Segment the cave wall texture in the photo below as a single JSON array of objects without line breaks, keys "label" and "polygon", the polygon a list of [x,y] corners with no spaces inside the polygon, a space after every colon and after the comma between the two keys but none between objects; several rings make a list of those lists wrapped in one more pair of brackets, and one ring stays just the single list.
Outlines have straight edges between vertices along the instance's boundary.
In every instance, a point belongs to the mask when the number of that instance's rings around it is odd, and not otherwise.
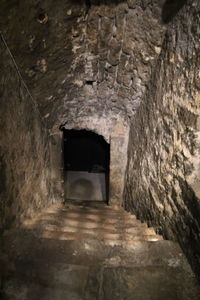
[{"label": "cave wall texture", "polygon": [[0,135],[0,231],[14,226],[18,226],[24,218],[32,216],[34,212],[47,205],[52,201],[51,183],[50,158],[49,144],[47,135],[37,109],[22,81],[6,48],[0,38],[0,50],[1,60],[0,67],[1,71],[0,88],[1,99],[0,104],[0,126],[1,130]]},{"label": "cave wall texture", "polygon": [[200,76],[199,72],[200,60],[200,21],[200,3],[196,1],[189,1],[177,15],[169,25],[162,47],[162,51],[156,66],[152,72],[148,90],[131,124],[128,157],[128,168],[126,177],[125,202],[126,209],[135,212],[140,219],[145,220],[152,224],[169,239],[177,239],[186,253],[195,271],[199,273],[200,265],[200,163]]},{"label": "cave wall texture", "polygon": [[[168,238],[177,239],[185,251],[196,272],[200,268],[199,213],[199,101],[199,13],[200,5],[198,0],[89,0],[67,0],[63,1],[47,0],[2,0],[0,4],[0,28],[16,60],[17,64],[30,91],[36,100],[42,121],[39,120],[38,114],[31,105],[27,107],[25,100],[29,96],[18,92],[23,88],[17,85],[18,79],[13,69],[11,73],[5,71],[2,82],[16,87],[14,91],[7,89],[13,98],[6,96],[7,113],[2,114],[2,125],[5,129],[3,143],[5,156],[1,163],[3,170],[6,162],[11,170],[9,154],[15,151],[23,151],[21,164],[24,165],[23,155],[28,158],[31,152],[28,145],[28,138],[34,139],[34,155],[39,158],[30,160],[29,164],[34,163],[25,171],[29,177],[33,170],[39,170],[39,178],[43,175],[43,182],[48,192],[50,188],[50,199],[62,193],[60,172],[61,164],[61,139],[60,127],[91,130],[103,136],[111,146],[110,195],[114,204],[123,202],[125,208],[152,224]],[[25,202],[25,196],[29,199],[34,196],[32,192],[28,195],[28,188],[22,200],[23,205],[12,209],[17,216],[17,210],[23,210],[43,202],[44,189],[35,201]],[[14,143],[9,151],[7,140],[26,135],[27,140],[24,144],[27,150],[22,150]],[[33,132],[27,135],[27,128],[32,128],[32,122],[37,125]],[[13,129],[19,121],[21,125],[20,130]],[[33,190],[37,183],[36,177],[33,176]],[[50,165],[50,176],[44,166]],[[10,203],[5,194],[3,203]],[[19,111],[25,118],[19,118]],[[124,199],[122,198],[125,182]],[[42,124],[45,123],[46,133]],[[52,137],[47,142],[47,136]],[[36,141],[35,134],[39,134]],[[6,184],[10,181],[1,181]],[[24,186],[20,184],[18,189]]]},{"label": "cave wall texture", "polygon": [[163,35],[165,28],[162,22],[162,7],[164,0],[160,1],[134,0],[91,1],[75,0],[60,1],[56,4],[54,0],[7,1],[1,0],[0,24],[1,29],[31,91],[38,102],[41,115],[45,118],[50,129],[58,126],[67,121],[72,123],[76,118],[100,117],[104,116],[108,119],[113,119],[119,115],[126,121],[131,118],[145,92],[150,76],[150,68],[154,65],[161,50]]}]

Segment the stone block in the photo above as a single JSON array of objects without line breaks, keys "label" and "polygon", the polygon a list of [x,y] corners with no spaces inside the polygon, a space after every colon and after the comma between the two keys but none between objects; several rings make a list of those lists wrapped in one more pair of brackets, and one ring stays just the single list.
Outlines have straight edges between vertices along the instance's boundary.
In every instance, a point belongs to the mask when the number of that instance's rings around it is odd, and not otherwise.
[{"label": "stone block", "polygon": [[128,7],[131,9],[137,8],[136,7],[138,3],[138,0],[127,0]]}]

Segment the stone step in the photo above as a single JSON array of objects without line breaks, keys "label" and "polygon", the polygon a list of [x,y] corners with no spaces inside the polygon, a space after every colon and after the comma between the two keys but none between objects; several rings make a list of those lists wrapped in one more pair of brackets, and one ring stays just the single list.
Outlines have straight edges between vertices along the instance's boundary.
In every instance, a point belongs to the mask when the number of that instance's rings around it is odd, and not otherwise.
[{"label": "stone step", "polygon": [[162,240],[163,238],[155,233],[154,228],[148,228],[146,224],[137,220],[136,217],[126,212],[118,207],[114,209],[101,204],[100,208],[95,206],[85,206],[71,205],[63,207],[63,206],[52,207],[42,214],[39,217],[25,223],[25,227],[34,230],[44,238],[62,240],[88,240],[95,239],[101,241],[110,246],[120,246],[128,248],[132,248],[132,241],[149,241],[153,242]]},{"label": "stone step", "polygon": [[108,222],[110,221],[105,219],[103,220],[95,220],[88,218],[79,218],[81,219],[73,218],[63,218],[65,219],[53,217],[49,215],[45,215],[47,216],[41,216],[39,220],[31,221],[25,223],[27,227],[36,226],[44,226],[48,224],[62,227],[71,226],[69,227],[97,228],[102,228],[110,230],[117,230],[124,229],[131,230],[131,228],[135,228],[139,227],[143,229],[148,229],[147,225],[136,220],[123,222],[119,220],[115,220],[115,222]]},{"label": "stone step", "polygon": [[[26,221],[22,227],[4,235],[4,245],[6,249],[10,266],[9,276],[4,285],[7,300],[70,300],[74,299],[79,300],[109,299],[116,298],[116,290],[118,299],[156,299],[199,300],[192,272],[178,244],[170,241],[163,240],[162,236],[156,234],[153,228],[149,228],[130,214],[119,209],[108,208],[103,205],[92,203],[89,207],[73,205],[63,207],[59,205],[52,207],[39,215],[34,219]],[[140,289],[141,293],[137,294]]]},{"label": "stone step", "polygon": [[69,240],[56,238],[42,237],[42,234],[28,230],[15,231],[6,236],[5,242],[11,246],[7,250],[7,255],[12,258],[16,265],[20,267],[22,263],[26,264],[30,269],[30,265],[37,261],[39,264],[58,263],[66,262],[67,263],[94,265],[95,264],[101,265],[108,262],[113,257],[120,257],[119,265],[127,265],[131,267],[138,266],[150,266],[154,265],[163,266],[182,266],[185,264],[186,260],[178,244],[174,242],[166,240],[159,240],[155,242],[138,240],[126,241],[125,245],[120,241],[111,241],[106,243],[99,240],[90,238],[86,239],[83,238],[78,240],[74,239]]},{"label": "stone step", "polygon": [[68,211],[63,213],[62,211],[60,212],[46,212],[42,214],[40,214],[40,216],[36,218],[31,220],[27,220],[27,221],[23,223],[26,224],[39,220],[45,220],[58,219],[64,221],[64,220],[73,219],[79,221],[89,221],[94,222],[114,224],[114,223],[129,224],[137,225],[140,224],[145,224],[143,223],[142,223],[133,216],[126,215],[124,216],[120,214],[118,215],[114,214],[105,214],[87,213],[82,211],[80,212]]},{"label": "stone step", "polygon": [[161,236],[155,235],[141,235],[137,236],[133,236],[129,239],[125,240],[118,240],[104,239],[102,240],[106,245],[114,247],[115,246],[123,247],[125,249],[130,250],[135,248],[135,241],[144,242],[157,242],[163,239]]},{"label": "stone step", "polygon": [[[45,215],[51,215],[58,216],[58,215],[64,218],[65,217],[69,215],[79,217],[84,216],[88,216],[99,217],[104,218],[111,214],[111,212],[103,214],[97,211],[93,212],[94,211],[89,211],[79,210],[69,209],[71,210],[67,210],[49,211],[45,212],[40,215],[40,216]],[[113,217],[117,218],[122,215],[114,213],[113,216]]]},{"label": "stone step", "polygon": [[31,264],[31,273],[26,264],[21,266],[21,269],[8,280],[5,285],[7,300],[35,300],[39,299],[46,300],[79,300],[112,299],[116,299],[115,295],[117,290],[117,299],[134,299],[139,300],[143,299],[148,300],[152,299],[159,300],[161,299],[166,300],[172,299],[177,300],[199,300],[199,288],[194,278],[189,275],[181,269],[172,267],[160,267],[156,266],[131,268],[125,265],[119,268],[115,263],[109,266],[93,267],[89,268],[88,266],[67,264],[63,264],[45,265]]},{"label": "stone step", "polygon": [[63,223],[65,224],[54,221],[54,224],[50,224],[48,223],[44,224],[40,224],[40,227],[37,229],[44,230],[58,231],[65,232],[76,232],[80,234],[83,233],[89,233],[94,235],[103,234],[124,234],[126,233],[136,235],[142,234],[143,235],[156,235],[155,230],[152,228],[148,228],[140,226],[127,228],[123,228],[105,225],[101,225],[94,223],[76,223],[72,222],[70,220]]},{"label": "stone step", "polygon": [[99,210],[103,209],[104,210],[106,209],[114,211],[114,210],[119,211],[124,211],[124,210],[121,206],[117,205],[108,205],[104,202],[98,201],[68,201],[70,202],[66,202],[63,206],[62,204],[62,208],[78,207],[79,208],[94,208]]},{"label": "stone step", "polygon": [[107,220],[110,221],[111,217],[114,221],[120,221],[118,220],[127,221],[134,221],[140,223],[142,223],[133,216],[127,215],[123,216],[122,214],[115,215],[117,214],[110,215],[112,214],[105,214],[89,213],[81,211],[81,212],[68,211],[66,212],[61,211],[59,212],[48,212],[41,214],[40,214],[39,218],[37,216],[37,219],[48,216],[54,218],[58,218],[58,217],[63,219],[70,218],[78,219],[83,218],[89,218],[94,220],[95,221]]},{"label": "stone step", "polygon": [[31,269],[31,271],[25,272],[25,267],[23,271],[13,274],[13,277],[7,281],[4,288],[5,290],[7,300],[39,300],[37,299],[46,300],[82,300],[84,296],[84,291],[87,281],[88,274],[87,267],[85,267],[86,271],[85,272],[84,267],[80,266],[75,266],[76,268],[70,270],[70,265],[68,266],[69,270],[64,269],[65,265],[63,263],[63,269],[59,269],[59,266],[55,267],[54,265],[50,271],[45,265],[47,272],[42,271],[37,265],[37,269]]},{"label": "stone step", "polygon": [[108,245],[115,246],[121,246],[125,247],[130,248],[131,244],[131,243],[128,242],[135,241],[151,241],[153,242],[158,241],[163,239],[162,236],[156,235],[150,235],[140,234],[136,235],[125,233],[121,234],[107,233],[99,234],[95,232],[91,231],[71,232],[56,231],[50,230],[45,230],[40,233],[40,234],[42,238],[45,238],[59,240],[85,240],[96,239],[100,241],[104,242]]},{"label": "stone step", "polygon": [[[135,216],[128,213],[124,211],[108,210],[101,210],[93,208],[82,208],[84,209],[78,208],[72,208],[68,209],[62,209],[58,212],[65,213],[67,213],[66,214],[70,212],[76,213],[81,215],[82,214],[88,215],[92,214],[103,217],[114,217],[127,218],[136,219],[136,217]],[[50,213],[49,210],[48,213]]]},{"label": "stone step", "polygon": [[48,209],[45,210],[46,213],[56,213],[60,212],[64,213],[71,212],[75,212],[94,213],[100,215],[107,214],[120,215],[127,216],[131,216],[135,218],[135,216],[130,213],[125,211],[122,209],[114,210],[110,208],[109,209],[105,208],[106,209],[101,208],[101,209],[89,207],[80,207],[73,206],[69,207],[52,207]]}]

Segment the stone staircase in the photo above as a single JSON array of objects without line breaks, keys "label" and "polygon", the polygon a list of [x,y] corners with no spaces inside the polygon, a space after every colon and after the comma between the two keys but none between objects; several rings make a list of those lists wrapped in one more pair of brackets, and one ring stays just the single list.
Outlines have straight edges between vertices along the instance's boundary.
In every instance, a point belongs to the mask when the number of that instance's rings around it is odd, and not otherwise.
[{"label": "stone staircase", "polygon": [[43,213],[34,220],[28,221],[24,224],[26,228],[37,230],[39,236],[46,238],[64,240],[87,240],[94,239],[98,241],[104,242],[105,245],[116,246],[122,246],[130,249],[134,242],[132,241],[154,241],[163,240],[162,236],[156,235],[156,234],[153,228],[148,228],[146,223],[141,223],[136,217],[126,212],[121,207],[111,207],[107,206],[102,202],[93,202],[95,203],[86,202],[86,205],[74,205],[72,204],[65,207],[54,206],[49,210],[47,212]]},{"label": "stone staircase", "polygon": [[195,278],[180,248],[175,242],[163,240],[162,236],[156,234],[153,228],[149,228],[145,223],[141,223],[136,217],[126,212],[120,207],[110,207],[101,202],[69,203],[65,205],[55,205],[40,214],[35,218],[26,221],[21,228],[5,234],[3,240],[9,262],[3,284],[4,292],[1,299],[12,300],[34,300],[38,299],[45,300],[108,300],[112,299],[123,300],[159,300],[163,299],[180,300],[200,299],[200,290]]}]

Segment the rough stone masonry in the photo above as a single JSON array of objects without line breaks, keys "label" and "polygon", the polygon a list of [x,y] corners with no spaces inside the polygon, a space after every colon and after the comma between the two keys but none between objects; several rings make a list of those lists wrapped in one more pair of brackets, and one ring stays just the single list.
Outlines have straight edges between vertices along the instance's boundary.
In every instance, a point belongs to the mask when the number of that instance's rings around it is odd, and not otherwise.
[{"label": "rough stone masonry", "polygon": [[[110,191],[111,204],[119,204],[155,226],[169,238],[178,239],[197,274],[200,268],[199,237],[199,81],[199,15],[200,5],[198,1],[141,0],[79,1],[61,1],[57,4],[52,0],[8,1],[2,0],[0,6],[0,27],[28,87],[37,102],[38,113],[22,110],[21,119],[26,113],[36,119],[39,113],[43,121],[38,123],[40,136],[47,144],[47,150],[36,148],[42,161],[49,161],[49,170],[44,177],[45,186],[50,175],[51,199],[62,198],[61,155],[61,134],[59,129],[62,125],[67,129],[85,129],[93,131],[101,135],[111,144]],[[5,154],[10,141],[21,137],[21,130],[6,130],[7,138],[1,138],[1,170],[3,175],[10,159]],[[14,214],[19,219],[28,214],[30,201],[24,206],[19,204],[22,198],[12,194],[10,202],[19,207]],[[36,134],[28,118],[23,130],[34,139]],[[42,188],[42,194],[38,196],[37,207],[49,204],[43,201],[46,189]],[[32,168],[39,170],[40,177],[45,168],[37,158]],[[9,174],[2,182],[7,182],[7,191],[16,185]],[[10,124],[11,116],[4,113],[5,109],[1,101],[1,118]],[[24,163],[23,152],[17,143],[18,154],[14,159],[16,163],[21,159]],[[24,180],[31,195],[33,181]],[[20,187],[25,183],[22,175],[15,180]],[[8,108],[14,106],[17,114],[20,107],[5,96],[12,103]],[[7,210],[2,204],[1,215],[5,216]],[[15,76],[8,69],[6,73],[9,78]],[[26,149],[26,155],[32,157],[32,152]],[[21,97],[21,103],[26,102],[25,98]],[[13,94],[19,90],[14,88]],[[34,143],[39,143],[39,137]],[[11,155],[17,151],[13,149]],[[15,121],[12,127],[17,126]]]},{"label": "rough stone masonry", "polygon": [[199,26],[200,10],[199,2],[193,1],[188,1],[188,5],[184,6],[168,27],[162,47],[161,53],[156,66],[152,72],[147,91],[135,116],[131,125],[129,142],[128,159],[128,166],[126,176],[125,198],[124,205],[128,210],[136,212],[140,218],[147,221],[157,227],[158,231],[163,233],[167,239],[177,239],[187,255],[195,271],[199,274],[200,260],[199,241],[200,223],[200,147],[200,78],[199,68],[200,64],[199,47],[200,30]]}]

